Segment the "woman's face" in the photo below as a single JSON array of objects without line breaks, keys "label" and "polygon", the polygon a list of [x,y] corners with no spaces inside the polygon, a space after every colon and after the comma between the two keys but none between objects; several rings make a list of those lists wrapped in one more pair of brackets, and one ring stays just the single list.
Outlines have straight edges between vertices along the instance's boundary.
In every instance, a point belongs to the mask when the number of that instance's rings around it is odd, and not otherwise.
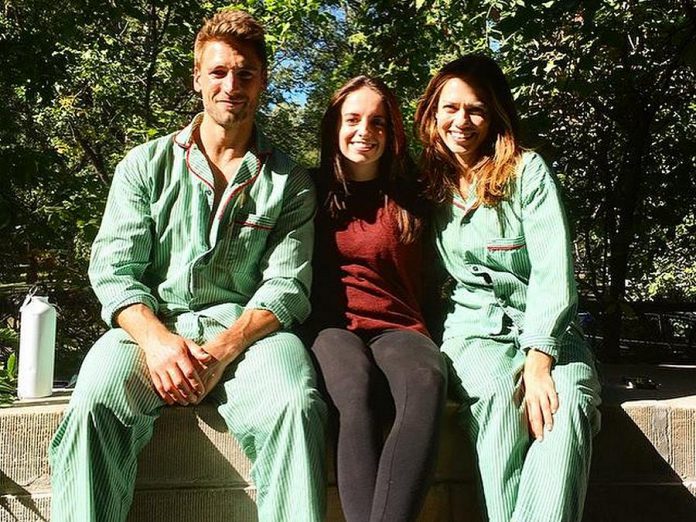
[{"label": "woman's face", "polygon": [[339,149],[344,158],[350,178],[356,180],[366,180],[375,178],[377,174],[378,161],[384,152],[387,138],[387,121],[386,110],[381,96],[369,87],[363,87],[350,93],[345,99],[341,107],[339,134]]},{"label": "woman's face", "polygon": [[490,115],[481,92],[470,83],[460,78],[450,78],[444,85],[439,96],[436,115],[436,126],[440,139],[464,167],[471,167],[480,159],[482,148],[488,137],[490,122]]}]

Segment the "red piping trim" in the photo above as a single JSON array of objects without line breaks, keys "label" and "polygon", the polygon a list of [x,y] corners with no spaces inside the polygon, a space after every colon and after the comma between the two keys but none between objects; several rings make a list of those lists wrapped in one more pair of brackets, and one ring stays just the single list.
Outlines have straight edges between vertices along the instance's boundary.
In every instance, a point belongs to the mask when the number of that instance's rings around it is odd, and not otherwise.
[{"label": "red piping trim", "polygon": [[272,227],[243,221],[235,221],[234,223],[244,226],[248,226],[253,228],[265,230],[272,230]]},{"label": "red piping trim", "polygon": [[458,203],[454,200],[453,199],[452,204],[458,208],[464,211],[465,218],[466,217],[467,217],[475,211],[477,207],[474,202],[468,206],[464,206]]},{"label": "red piping trim", "polygon": [[490,251],[505,251],[516,250],[521,248],[525,246],[524,244],[521,244],[517,245],[490,245],[486,247]]},{"label": "red piping trim", "polygon": [[214,191],[215,190],[213,185],[208,181],[196,172],[192,167],[190,163],[189,156],[190,156],[191,148],[187,148],[186,151],[186,157],[185,155],[186,163],[187,167],[190,172],[204,183]]},{"label": "red piping trim", "polygon": [[220,206],[219,211],[217,217],[218,220],[221,220],[223,215],[230,200],[234,197],[241,191],[256,180],[256,178],[260,175],[264,160],[266,155],[262,155],[257,158],[258,162],[257,171],[255,175],[250,178],[241,185],[231,193],[225,201],[223,205]]},{"label": "red piping trim", "polygon": [[189,149],[191,145],[191,141],[190,136],[188,141],[183,143],[178,140],[178,139],[182,133],[188,129],[190,127],[186,126],[188,127],[185,127],[179,131],[173,136],[173,140],[176,144],[185,149]]}]

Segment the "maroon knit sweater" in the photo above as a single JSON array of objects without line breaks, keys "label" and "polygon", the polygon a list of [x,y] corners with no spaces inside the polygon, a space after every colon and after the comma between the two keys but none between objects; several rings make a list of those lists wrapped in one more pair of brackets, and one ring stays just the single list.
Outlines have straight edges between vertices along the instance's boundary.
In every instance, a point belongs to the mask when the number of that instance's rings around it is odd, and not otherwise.
[{"label": "maroon knit sweater", "polygon": [[423,245],[420,239],[405,245],[398,238],[399,233],[396,220],[385,205],[379,179],[365,182],[350,182],[349,187],[350,194],[346,202],[346,214],[351,218],[333,221],[323,208],[317,213],[314,264],[314,280],[312,296],[314,328],[339,327],[348,329],[364,337],[370,337],[388,329],[410,329],[428,335],[420,305],[423,291],[422,284]]}]

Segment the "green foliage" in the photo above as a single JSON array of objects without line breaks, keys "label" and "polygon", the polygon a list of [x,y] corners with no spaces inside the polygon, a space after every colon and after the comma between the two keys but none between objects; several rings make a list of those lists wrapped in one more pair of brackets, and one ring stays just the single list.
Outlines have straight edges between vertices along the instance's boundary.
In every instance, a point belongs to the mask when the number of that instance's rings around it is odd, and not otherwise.
[{"label": "green foliage", "polygon": [[13,402],[16,397],[17,379],[16,355],[13,352],[7,359],[6,363],[0,363],[0,407],[7,405]]},{"label": "green foliage", "polygon": [[667,299],[679,302],[696,302],[696,261],[693,256],[696,233],[696,215],[690,214],[684,218],[684,221],[675,228],[673,236],[669,241],[670,248],[656,256],[654,264],[655,269],[641,289],[643,293],[640,297],[648,299]]},{"label": "green foliage", "polygon": [[544,2],[544,9],[530,7],[500,11],[496,27],[501,33],[500,59],[512,66],[514,86],[525,116],[528,135],[564,176],[566,192],[578,239],[579,264],[585,291],[604,301],[634,297],[641,291],[641,278],[656,271],[656,254],[668,250],[674,230],[684,215],[693,212],[696,202],[687,189],[695,182],[696,158],[693,141],[696,119],[688,103],[696,94],[696,80],[691,56],[696,49],[696,14],[683,2],[584,2],[581,7],[575,2]]},{"label": "green foliage", "polygon": [[193,39],[202,19],[222,8],[241,7],[253,13],[266,27],[271,54],[271,80],[258,121],[282,148],[309,166],[318,164],[319,122],[332,92],[353,75],[370,74],[382,77],[400,97],[408,128],[419,96],[435,69],[460,54],[476,51],[494,55],[509,76],[522,113],[527,142],[550,160],[561,175],[577,237],[576,250],[582,291],[620,310],[620,301],[631,298],[693,298],[691,253],[696,245],[684,216],[694,216],[696,201],[689,189],[696,180],[696,77],[696,14],[690,2],[552,0],[543,2],[487,0],[343,1],[294,0],[194,1],[131,0],[101,3],[71,0],[59,4],[37,0],[31,2],[6,2],[0,13],[0,123],[0,232],[6,241],[0,255],[0,326],[16,330],[19,301],[30,286],[39,282],[64,311],[58,322],[58,366],[68,379],[75,361],[103,330],[86,274],[91,242],[97,232],[113,169],[126,151],[138,143],[170,132],[185,124],[201,106],[191,87]]}]

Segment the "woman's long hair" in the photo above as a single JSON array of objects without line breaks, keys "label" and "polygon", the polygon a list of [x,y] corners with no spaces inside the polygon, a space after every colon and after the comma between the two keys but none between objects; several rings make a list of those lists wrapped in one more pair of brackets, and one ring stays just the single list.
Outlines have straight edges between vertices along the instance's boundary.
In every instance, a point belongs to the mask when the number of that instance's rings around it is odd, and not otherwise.
[{"label": "woman's long hair", "polygon": [[416,132],[424,145],[420,166],[427,186],[426,191],[429,199],[439,204],[448,200],[457,190],[462,167],[440,137],[437,129],[436,116],[440,94],[445,83],[452,78],[458,78],[469,83],[482,95],[492,117],[487,139],[481,146],[479,161],[471,168],[471,179],[476,181],[476,205],[495,206],[508,195],[522,152],[519,142],[519,119],[512,94],[503,72],[491,58],[477,54],[469,54],[448,63],[433,77],[419,100],[415,115]]},{"label": "woman's long hair", "polygon": [[346,204],[349,193],[347,173],[339,147],[339,129],[341,122],[341,109],[347,95],[365,86],[380,95],[386,111],[387,139],[384,152],[379,160],[378,175],[382,179],[385,198],[385,207],[394,217],[398,226],[399,238],[402,243],[412,243],[419,235],[423,227],[423,218],[416,209],[418,186],[415,173],[415,167],[408,154],[406,137],[401,114],[396,97],[392,92],[381,80],[366,76],[357,76],[347,82],[333,94],[321,123],[321,154],[318,184],[324,207],[332,219],[346,219]]}]

